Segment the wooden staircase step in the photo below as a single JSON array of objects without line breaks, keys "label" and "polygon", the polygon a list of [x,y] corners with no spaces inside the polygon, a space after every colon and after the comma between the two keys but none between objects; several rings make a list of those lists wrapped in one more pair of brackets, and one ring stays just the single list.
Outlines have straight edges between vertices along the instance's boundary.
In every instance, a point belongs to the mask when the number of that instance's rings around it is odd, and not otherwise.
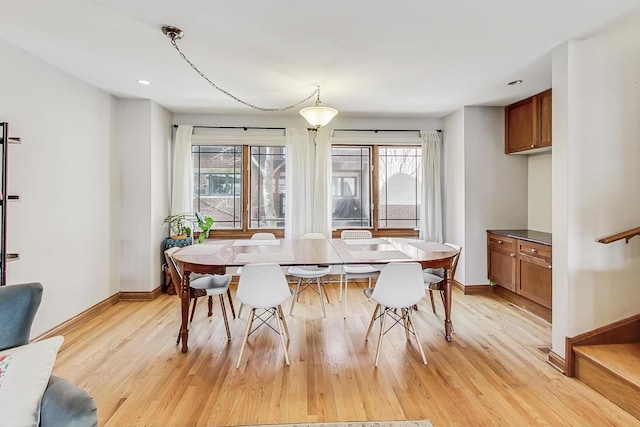
[{"label": "wooden staircase step", "polygon": [[640,342],[636,343],[608,344],[577,346],[573,348],[575,355],[575,376],[582,381],[640,420]]}]

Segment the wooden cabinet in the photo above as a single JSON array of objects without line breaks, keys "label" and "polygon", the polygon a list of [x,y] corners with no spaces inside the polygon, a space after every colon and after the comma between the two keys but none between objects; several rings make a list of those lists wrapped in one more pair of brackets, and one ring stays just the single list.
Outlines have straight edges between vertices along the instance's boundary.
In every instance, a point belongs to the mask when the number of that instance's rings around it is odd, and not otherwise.
[{"label": "wooden cabinet", "polygon": [[543,244],[535,243],[525,240],[489,233],[487,233],[487,254],[488,278],[494,284],[502,287],[544,307],[550,310],[552,305],[552,246]]},{"label": "wooden cabinet", "polygon": [[552,277],[551,248],[550,246],[524,241],[518,240],[517,266],[516,271],[517,293],[547,308],[551,309],[552,301]]},{"label": "wooden cabinet", "polygon": [[513,292],[516,292],[516,243],[515,239],[496,235],[488,234],[488,249],[487,253],[488,277],[490,281]]},{"label": "wooden cabinet", "polygon": [[505,108],[505,154],[524,152],[550,147],[552,142],[551,133],[552,129],[551,122],[551,110],[552,106],[551,89],[510,105]]}]

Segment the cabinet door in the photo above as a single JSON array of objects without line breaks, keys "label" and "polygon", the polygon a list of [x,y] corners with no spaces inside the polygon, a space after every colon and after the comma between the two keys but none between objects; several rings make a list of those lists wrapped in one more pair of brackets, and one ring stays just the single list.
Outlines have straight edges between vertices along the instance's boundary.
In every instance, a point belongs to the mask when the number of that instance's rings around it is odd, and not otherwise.
[{"label": "cabinet door", "polygon": [[538,107],[539,121],[539,138],[536,148],[552,146],[552,90],[550,89],[537,95],[536,94]]},{"label": "cabinet door", "polygon": [[488,277],[490,281],[515,293],[516,265],[516,254],[511,251],[507,251],[489,246],[488,251]]},{"label": "cabinet door", "polygon": [[505,108],[505,152],[507,154],[531,149],[536,147],[537,133],[537,103],[535,97],[532,97],[510,105]]},{"label": "cabinet door", "polygon": [[551,264],[545,260],[520,254],[518,258],[517,275],[518,273],[518,288],[517,293],[547,308],[551,309],[552,301],[552,275]]}]

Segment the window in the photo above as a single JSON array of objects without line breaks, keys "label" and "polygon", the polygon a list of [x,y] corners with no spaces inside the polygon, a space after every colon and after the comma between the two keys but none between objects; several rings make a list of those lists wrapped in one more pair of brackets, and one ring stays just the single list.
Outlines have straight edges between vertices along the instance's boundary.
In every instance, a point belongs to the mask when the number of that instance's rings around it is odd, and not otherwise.
[{"label": "window", "polygon": [[[245,231],[249,229],[268,228],[284,228],[285,151],[284,147],[229,145],[193,145],[192,149],[194,172],[194,192],[193,209],[215,219],[213,228]],[[248,216],[242,208],[248,205]]]},{"label": "window", "polygon": [[[386,229],[414,229],[419,227],[422,189],[422,163],[420,146],[385,146],[379,145],[361,146],[341,146],[332,146],[332,210],[333,214],[332,225],[334,229],[354,228],[370,228],[374,231]],[[377,181],[377,185],[370,184]]]},{"label": "window", "polygon": [[250,210],[251,214],[250,228],[284,228],[285,207],[284,203],[285,191],[285,147],[261,147],[251,147],[251,161],[250,178],[251,200]]},{"label": "window", "polygon": [[371,147],[332,147],[332,184],[331,188],[332,200],[332,228],[371,227],[370,201],[371,191]]},{"label": "window", "polygon": [[422,172],[421,147],[378,147],[378,228],[414,228],[419,227],[422,189]]}]

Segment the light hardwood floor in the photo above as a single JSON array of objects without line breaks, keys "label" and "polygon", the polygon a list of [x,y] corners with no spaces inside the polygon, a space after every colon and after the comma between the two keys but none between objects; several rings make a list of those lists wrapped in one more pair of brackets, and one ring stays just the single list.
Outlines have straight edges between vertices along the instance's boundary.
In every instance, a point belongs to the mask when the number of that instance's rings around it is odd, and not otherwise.
[{"label": "light hardwood floor", "polygon": [[121,302],[67,335],[53,372],[85,388],[96,400],[101,426],[212,426],[368,420],[397,420],[430,419],[435,426],[635,426],[640,422],[577,380],[565,377],[546,362],[551,336],[550,324],[492,295],[463,295],[457,290],[453,296],[454,341],[446,342],[443,336],[442,307],[437,299],[437,316],[432,313],[427,297],[421,304],[415,318],[429,363],[423,366],[415,341],[407,342],[402,329],[396,326],[385,337],[378,369],[373,366],[377,337],[377,324],[368,343],[363,340],[374,305],[366,300],[358,284],[350,282],[349,317],[344,321],[336,285],[327,285],[331,302],[323,319],[317,294],[303,292],[292,316],[287,316],[291,337],[289,352],[292,364],[287,368],[278,336],[264,327],[251,337],[239,370],[235,366],[249,310],[244,309],[243,318],[230,321],[232,340],[228,343],[216,298],[213,318],[207,318],[205,299],[201,299],[190,329],[190,351],[184,355],[175,343],[179,324],[179,299],[165,294],[151,302]]}]

